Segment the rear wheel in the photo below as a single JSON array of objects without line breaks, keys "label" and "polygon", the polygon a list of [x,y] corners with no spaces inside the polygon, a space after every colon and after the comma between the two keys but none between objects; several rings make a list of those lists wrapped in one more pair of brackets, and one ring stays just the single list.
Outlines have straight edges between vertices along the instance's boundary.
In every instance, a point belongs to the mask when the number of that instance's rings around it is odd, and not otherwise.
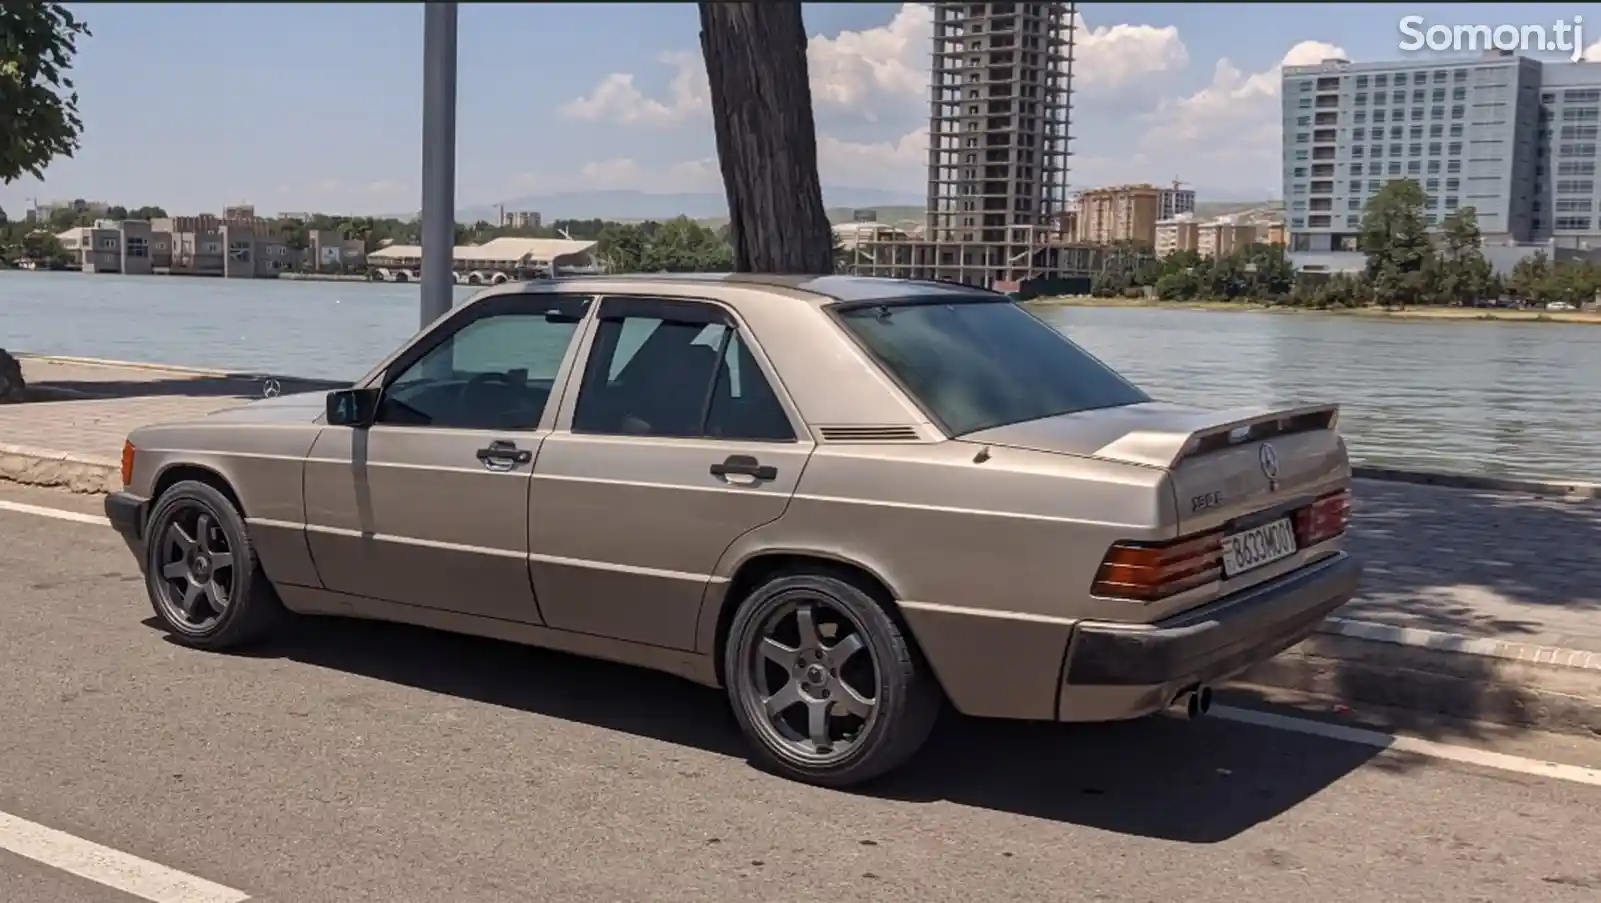
[{"label": "rear wheel", "polygon": [[735,715],[763,764],[782,775],[818,785],[841,787],[869,780],[899,767],[921,748],[931,732],[940,707],[939,690],[910,640],[882,602],[849,580],[819,571],[778,575],[752,591],[740,604],[725,647],[724,674]]},{"label": "rear wheel", "polygon": [[212,486],[196,481],[181,481],[160,496],[147,524],[146,569],[147,590],[157,617],[178,641],[197,648],[219,650],[240,646],[264,636],[284,617],[284,608],[260,568],[242,516],[227,496]]}]

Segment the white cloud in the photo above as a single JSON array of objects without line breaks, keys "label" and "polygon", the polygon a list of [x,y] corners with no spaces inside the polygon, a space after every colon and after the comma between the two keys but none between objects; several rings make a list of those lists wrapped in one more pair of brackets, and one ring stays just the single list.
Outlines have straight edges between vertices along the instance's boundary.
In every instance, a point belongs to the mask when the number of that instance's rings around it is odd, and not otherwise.
[{"label": "white cloud", "polygon": [[593,121],[609,121],[627,124],[664,125],[683,121],[706,113],[709,109],[709,93],[702,60],[699,55],[679,52],[668,52],[657,56],[657,63],[674,68],[674,74],[668,85],[667,99],[660,100],[649,97],[638,89],[633,73],[612,73],[604,77],[591,92],[559,107],[558,112],[568,118]]},{"label": "white cloud", "polygon": [[856,143],[840,140],[827,135],[818,135],[818,160],[820,179],[824,185],[879,188],[887,190],[920,191],[925,187],[928,158],[928,130],[925,125],[893,141]]},{"label": "white cloud", "polygon": [[1109,99],[1131,86],[1154,88],[1160,84],[1158,76],[1182,69],[1189,64],[1189,53],[1175,26],[1160,27],[1136,24],[1119,24],[1094,28],[1089,26],[1080,14],[1076,14],[1074,82],[1075,96],[1092,100]]},{"label": "white cloud", "polygon": [[[819,119],[819,164],[825,184],[892,185],[913,191],[922,188],[927,159],[926,126],[887,142],[851,142],[828,135],[827,128],[841,117],[907,127],[925,117],[934,13],[928,4],[904,2],[886,25],[809,39],[808,62],[814,107]],[[1087,25],[1081,15],[1077,18],[1075,84],[1078,103],[1123,108],[1142,99],[1154,102],[1163,77],[1188,65],[1189,55],[1176,27],[1135,24]],[[674,70],[664,97],[653,97],[640,89],[633,73],[610,73],[587,94],[559,108],[567,118],[661,127],[709,117],[710,106],[702,59],[698,53],[670,53],[657,59]]]},{"label": "white cloud", "polygon": [[[857,31],[843,31],[833,37],[814,35],[808,43],[808,65],[814,106],[820,115],[844,113],[872,123],[887,118],[922,117],[928,90],[933,17],[930,5],[905,2],[886,25]],[[1176,27],[1133,24],[1090,26],[1077,16],[1075,86],[1082,101],[1118,101],[1133,87],[1153,91],[1162,75],[1184,68],[1190,57]],[[664,98],[651,97],[640,89],[632,72],[609,73],[588,93],[561,106],[557,112],[571,119],[662,126],[709,115],[709,92],[700,53],[674,52],[660,55],[656,61],[674,69]]]},{"label": "white cloud", "polygon": [[1226,57],[1217,61],[1210,84],[1193,94],[1163,102],[1145,118],[1149,126],[1137,149],[1139,158],[1148,162],[1144,168],[1164,175],[1171,170],[1187,180],[1213,186],[1275,188],[1281,155],[1281,72],[1284,65],[1305,65],[1347,55],[1340,46],[1308,39],[1293,46],[1276,65],[1262,72],[1245,73]]},{"label": "white cloud", "polygon": [[933,30],[933,9],[925,4],[905,3],[887,25],[858,31],[843,31],[833,38],[819,35],[810,38],[807,55],[814,107],[857,111],[865,119],[876,122],[880,114],[875,105],[886,101],[898,107],[927,96],[929,77],[929,55]]}]

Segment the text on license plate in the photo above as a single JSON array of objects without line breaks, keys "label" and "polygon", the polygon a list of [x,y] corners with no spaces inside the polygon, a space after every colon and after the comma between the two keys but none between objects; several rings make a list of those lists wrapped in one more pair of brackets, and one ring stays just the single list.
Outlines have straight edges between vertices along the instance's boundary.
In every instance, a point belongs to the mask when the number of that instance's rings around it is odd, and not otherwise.
[{"label": "text on license plate", "polygon": [[1222,541],[1222,561],[1225,578],[1289,557],[1297,551],[1294,531],[1289,518],[1284,518],[1257,527],[1225,536]]}]

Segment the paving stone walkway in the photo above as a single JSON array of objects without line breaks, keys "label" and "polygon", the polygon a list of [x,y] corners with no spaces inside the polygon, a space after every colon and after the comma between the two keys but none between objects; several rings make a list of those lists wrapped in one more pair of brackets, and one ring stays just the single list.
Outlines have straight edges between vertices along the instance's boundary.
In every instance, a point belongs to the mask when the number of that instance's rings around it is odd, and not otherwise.
[{"label": "paving stone walkway", "polygon": [[[1367,564],[1362,595],[1339,613],[1342,617],[1523,643],[1601,652],[1601,502],[1560,500],[1514,493],[1492,492],[1359,480],[1350,546]],[[140,424],[190,417],[262,397],[263,379],[24,359],[27,382],[55,400],[0,406],[0,444],[66,453],[82,459],[116,462],[125,434]],[[326,384],[287,382],[284,392],[311,390]]]}]

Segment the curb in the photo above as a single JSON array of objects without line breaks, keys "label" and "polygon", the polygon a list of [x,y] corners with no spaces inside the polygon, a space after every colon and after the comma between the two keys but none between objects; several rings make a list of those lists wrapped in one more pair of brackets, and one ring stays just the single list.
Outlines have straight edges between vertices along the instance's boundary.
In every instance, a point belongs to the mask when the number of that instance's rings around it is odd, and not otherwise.
[{"label": "curb", "polygon": [[1540,664],[1494,656],[1358,638],[1345,633],[1321,632],[1237,677],[1231,684],[1293,690],[1351,705],[1367,704],[1414,713],[1422,723],[1434,716],[1522,729],[1594,737],[1601,736],[1601,670]]},{"label": "curb", "polygon": [[1601,677],[1601,653],[1509,642],[1417,628],[1402,627],[1330,616],[1319,628],[1318,633],[1458,654],[1472,655],[1528,664],[1593,671]]},{"label": "curb", "polygon": [[72,492],[88,494],[110,493],[122,489],[120,463],[104,459],[0,443],[0,481],[9,481],[27,485],[62,488]]},{"label": "curb", "polygon": [[1484,476],[1460,473],[1419,471],[1368,465],[1352,465],[1353,478],[1434,486],[1446,488],[1526,493],[1543,496],[1553,496],[1576,500],[1588,500],[1601,499],[1601,484],[1584,482],[1564,482]]},{"label": "curb", "polygon": [[1601,653],[1515,643],[1442,632],[1329,617],[1312,637],[1239,676],[1231,683],[1292,690],[1351,703],[1364,703],[1417,713],[1555,733],[1601,736]]}]

